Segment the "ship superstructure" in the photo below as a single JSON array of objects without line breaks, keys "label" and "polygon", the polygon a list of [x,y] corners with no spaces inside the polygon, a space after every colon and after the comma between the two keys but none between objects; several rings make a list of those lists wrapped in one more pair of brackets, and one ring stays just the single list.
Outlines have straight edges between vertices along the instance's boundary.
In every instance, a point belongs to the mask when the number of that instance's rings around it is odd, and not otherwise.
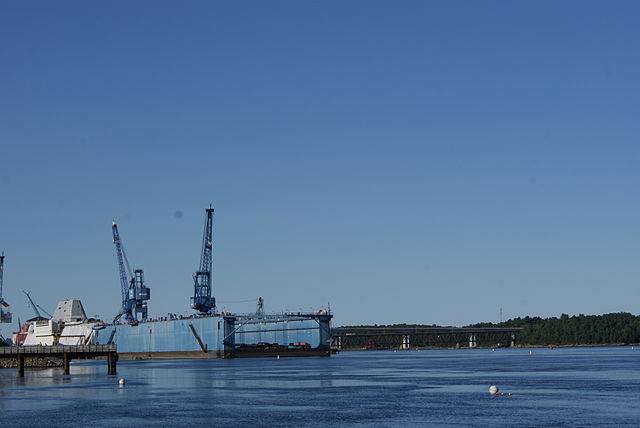
[{"label": "ship superstructure", "polygon": [[41,345],[45,346],[66,345],[83,345],[92,343],[95,335],[95,327],[103,324],[100,321],[88,319],[80,300],[76,299],[66,299],[59,302],[53,316],[49,319],[40,316],[27,321],[21,328],[19,332],[14,333],[14,344],[19,345]]}]

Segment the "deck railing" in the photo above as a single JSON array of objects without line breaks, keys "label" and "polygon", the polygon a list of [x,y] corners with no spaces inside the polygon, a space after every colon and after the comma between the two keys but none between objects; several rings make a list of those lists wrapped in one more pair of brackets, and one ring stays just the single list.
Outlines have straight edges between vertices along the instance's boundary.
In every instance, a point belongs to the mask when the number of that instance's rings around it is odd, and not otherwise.
[{"label": "deck railing", "polygon": [[65,345],[43,346],[39,345],[31,346],[4,346],[0,347],[0,355],[36,354],[52,354],[75,353],[89,353],[116,352],[117,350],[116,344],[106,344],[104,345]]}]

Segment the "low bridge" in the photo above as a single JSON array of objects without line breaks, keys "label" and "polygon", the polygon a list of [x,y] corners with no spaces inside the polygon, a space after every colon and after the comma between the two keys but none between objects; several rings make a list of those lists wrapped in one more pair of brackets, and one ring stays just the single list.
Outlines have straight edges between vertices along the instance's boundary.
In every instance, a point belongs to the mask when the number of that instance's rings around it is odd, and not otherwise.
[{"label": "low bridge", "polygon": [[70,373],[70,363],[72,359],[94,359],[97,357],[106,357],[109,375],[115,375],[118,356],[115,343],[105,345],[72,345],[36,346],[6,346],[0,347],[0,358],[5,359],[13,359],[17,360],[17,365],[20,377],[24,377],[25,363],[26,358],[50,358],[62,360],[65,375]]},{"label": "low bridge", "polygon": [[479,346],[494,347],[515,347],[517,335],[522,329],[518,328],[465,328],[443,327],[340,327],[332,329],[332,349],[407,349],[425,347],[465,347],[474,348]]}]

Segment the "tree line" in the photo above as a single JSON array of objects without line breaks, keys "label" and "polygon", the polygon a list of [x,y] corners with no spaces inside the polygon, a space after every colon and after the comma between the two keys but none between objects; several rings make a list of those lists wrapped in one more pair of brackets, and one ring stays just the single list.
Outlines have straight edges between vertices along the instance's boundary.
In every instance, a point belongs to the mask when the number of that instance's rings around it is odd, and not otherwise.
[{"label": "tree line", "polygon": [[[465,326],[467,328],[477,328],[481,327],[490,328],[502,327],[513,328],[523,328],[517,337],[517,342],[522,345],[588,345],[611,344],[623,344],[640,343],[640,317],[629,313],[622,312],[600,315],[584,315],[570,316],[564,313],[559,317],[544,318],[527,316],[522,318],[518,317],[499,323],[484,322]],[[365,325],[357,327],[394,327],[398,328],[443,327],[434,324],[430,325],[418,324],[395,324],[393,325]]]},{"label": "tree line", "polygon": [[482,323],[474,324],[467,327],[518,327],[523,329],[518,335],[519,344],[542,345],[618,344],[640,343],[640,316],[636,316],[629,313],[622,312],[600,315],[584,315],[570,316],[563,313],[559,318],[555,317],[545,318],[527,316],[523,318],[516,318],[500,323]]}]

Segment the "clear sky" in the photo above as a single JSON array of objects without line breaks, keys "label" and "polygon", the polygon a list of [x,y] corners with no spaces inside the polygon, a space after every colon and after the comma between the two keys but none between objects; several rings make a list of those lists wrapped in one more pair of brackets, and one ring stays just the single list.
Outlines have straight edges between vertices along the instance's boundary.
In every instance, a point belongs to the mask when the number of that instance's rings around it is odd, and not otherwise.
[{"label": "clear sky", "polygon": [[251,311],[255,304],[234,302],[264,297],[266,311],[294,311],[331,306],[336,325],[399,322],[457,325],[500,319],[526,315],[595,314],[624,311],[639,314],[640,290],[640,168],[640,3],[633,1],[439,1],[322,1],[165,2],[155,1],[2,2],[0,9],[0,249],[6,252],[4,297],[23,320],[32,315],[20,289],[30,290],[36,302],[52,311],[59,298],[81,298],[88,314],[110,320],[118,311],[121,297],[110,222],[116,218],[130,262],[144,270],[152,295],[150,314],[190,313],[189,299],[199,258],[205,206],[214,204],[214,294],[223,310]]}]

